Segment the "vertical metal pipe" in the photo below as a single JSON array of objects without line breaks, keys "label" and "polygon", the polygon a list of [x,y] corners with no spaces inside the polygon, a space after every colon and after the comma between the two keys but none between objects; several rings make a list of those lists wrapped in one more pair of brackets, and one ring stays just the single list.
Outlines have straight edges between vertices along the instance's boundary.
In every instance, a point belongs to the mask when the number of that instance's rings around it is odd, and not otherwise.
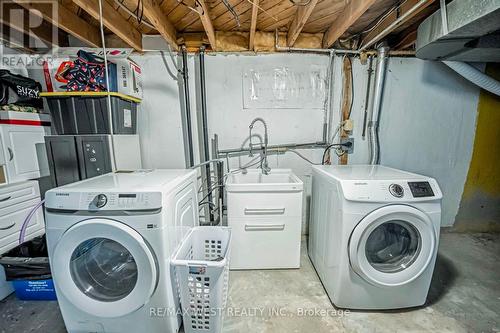
[{"label": "vertical metal pipe", "polygon": [[362,138],[364,141],[366,134],[366,128],[368,117],[368,113],[370,101],[371,79],[373,71],[373,57],[370,56],[368,60],[369,60],[369,63],[367,73],[367,81],[366,94],[365,101],[364,116],[363,121]]},{"label": "vertical metal pipe", "polygon": [[378,129],[378,123],[382,102],[387,61],[387,56],[389,48],[385,47],[380,47],[378,51],[377,63],[375,79],[375,83],[370,121],[368,125],[369,131],[368,130],[369,142],[369,150],[370,164],[378,164],[380,152],[379,146]]},{"label": "vertical metal pipe", "polygon": [[[198,127],[200,147],[200,153],[201,163],[210,160],[210,152],[208,130],[207,108],[206,103],[206,89],[205,66],[205,48],[202,46],[198,55],[197,84],[197,109]],[[213,202],[211,175],[211,167],[208,163],[202,170],[202,180],[205,185],[206,183],[206,193],[204,193],[208,202]],[[206,212],[210,221],[214,221],[214,217],[209,205],[208,204]]]},{"label": "vertical metal pipe", "polygon": [[181,120],[183,133],[183,137],[185,160],[186,167],[190,167],[194,165],[194,158],[192,133],[191,120],[190,99],[189,82],[188,65],[187,52],[184,46],[181,52],[181,62],[182,70],[178,74],[178,80],[177,80],[179,87],[180,100],[181,114]]}]

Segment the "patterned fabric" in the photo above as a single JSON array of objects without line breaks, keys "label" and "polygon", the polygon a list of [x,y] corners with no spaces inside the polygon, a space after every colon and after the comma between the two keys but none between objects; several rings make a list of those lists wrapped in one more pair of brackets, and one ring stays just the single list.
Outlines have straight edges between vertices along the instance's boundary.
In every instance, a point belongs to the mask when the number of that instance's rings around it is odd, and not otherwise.
[{"label": "patterned fabric", "polygon": [[77,91],[96,92],[107,91],[106,84],[105,67],[102,58],[82,50],[78,51],[78,58],[73,61],[64,61],[59,67],[56,74],[56,80],[67,85],[61,87],[64,88],[68,91]]},{"label": "patterned fabric", "polygon": [[41,110],[34,107],[26,106],[21,106],[13,104],[9,104],[7,105],[1,105],[0,107],[0,111],[13,111],[20,112],[37,113],[41,113]]}]

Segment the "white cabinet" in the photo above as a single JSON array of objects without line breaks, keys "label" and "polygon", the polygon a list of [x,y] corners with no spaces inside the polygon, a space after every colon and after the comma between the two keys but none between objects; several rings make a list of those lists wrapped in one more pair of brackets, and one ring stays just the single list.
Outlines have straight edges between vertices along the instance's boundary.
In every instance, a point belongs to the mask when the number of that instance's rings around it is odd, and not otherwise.
[{"label": "white cabinet", "polygon": [[[26,181],[24,182],[0,186],[0,255],[10,250],[19,244],[19,233],[26,218],[34,207],[41,201],[40,193],[37,181]],[[43,214],[43,209],[39,208],[33,216],[27,228],[24,240],[27,241],[37,236],[43,235],[45,231],[45,226]]]},{"label": "white cabinet", "polygon": [[44,136],[50,134],[50,128],[46,126],[14,125],[0,125],[0,135],[2,143],[3,158],[5,167],[7,182],[12,183],[33,179],[49,175],[49,171],[45,147]]},{"label": "white cabinet", "polygon": [[270,174],[263,175],[260,170],[247,170],[247,174],[234,174],[230,176],[226,186],[227,198],[228,226],[232,228],[232,237],[230,269],[275,269],[300,268],[300,255],[303,197],[303,183],[288,169],[273,169]]}]

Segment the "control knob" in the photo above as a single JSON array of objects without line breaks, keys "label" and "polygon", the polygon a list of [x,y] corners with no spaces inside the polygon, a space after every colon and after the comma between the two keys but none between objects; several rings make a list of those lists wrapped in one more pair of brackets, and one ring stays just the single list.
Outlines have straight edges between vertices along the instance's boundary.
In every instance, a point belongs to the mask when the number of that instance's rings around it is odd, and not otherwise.
[{"label": "control knob", "polygon": [[100,194],[96,196],[93,201],[94,201],[94,203],[97,208],[101,208],[105,206],[106,205],[108,200],[105,194]]},{"label": "control knob", "polygon": [[398,184],[392,184],[389,186],[389,190],[391,194],[395,197],[399,198],[403,197],[404,193],[404,190],[402,186]]}]

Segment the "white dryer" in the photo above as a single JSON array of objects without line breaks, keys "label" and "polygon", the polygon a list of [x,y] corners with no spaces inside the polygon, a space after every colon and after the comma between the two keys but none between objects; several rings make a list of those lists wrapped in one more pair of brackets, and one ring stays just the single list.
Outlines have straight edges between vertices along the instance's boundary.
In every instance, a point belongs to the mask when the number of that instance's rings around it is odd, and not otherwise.
[{"label": "white dryer", "polygon": [[176,314],[179,304],[177,293],[173,287],[169,261],[171,255],[186,233],[198,223],[196,179],[196,172],[187,170],[154,170],[129,173],[112,173],[50,190],[46,195],[46,230],[50,262],[59,304],[67,330],[71,333],[90,332],[130,332],[173,333],[178,331],[181,321]]},{"label": "white dryer", "polygon": [[356,309],[392,309],[419,306],[425,303],[431,280],[437,253],[440,228],[442,193],[436,181],[431,178],[378,165],[348,165],[344,166],[313,166],[311,215],[309,230],[308,253],[331,300],[336,307]]}]

